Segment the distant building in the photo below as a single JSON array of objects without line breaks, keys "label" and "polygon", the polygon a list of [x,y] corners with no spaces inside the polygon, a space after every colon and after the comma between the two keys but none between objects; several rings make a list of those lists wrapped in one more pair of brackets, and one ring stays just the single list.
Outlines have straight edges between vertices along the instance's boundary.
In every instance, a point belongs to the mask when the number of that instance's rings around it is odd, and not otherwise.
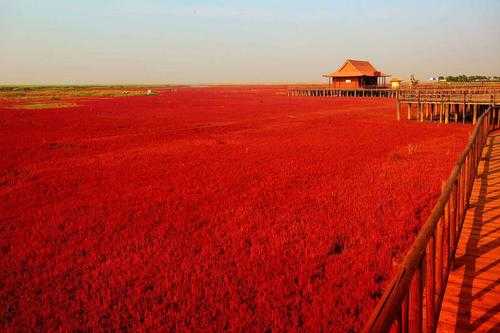
[{"label": "distant building", "polygon": [[377,70],[367,61],[347,59],[343,65],[336,71],[322,76],[329,78],[329,85],[333,86],[333,88],[346,89],[369,88],[374,88],[387,85],[385,81],[388,76]]}]

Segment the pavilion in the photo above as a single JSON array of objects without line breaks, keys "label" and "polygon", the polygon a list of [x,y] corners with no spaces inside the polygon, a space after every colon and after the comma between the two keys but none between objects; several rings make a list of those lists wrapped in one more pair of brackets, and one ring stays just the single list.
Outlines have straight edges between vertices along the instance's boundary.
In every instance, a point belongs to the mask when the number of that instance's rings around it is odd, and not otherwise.
[{"label": "pavilion", "polygon": [[329,85],[335,88],[342,89],[378,88],[386,87],[386,77],[390,76],[375,69],[373,65],[368,61],[347,59],[341,67],[334,72],[322,76],[329,78]]}]

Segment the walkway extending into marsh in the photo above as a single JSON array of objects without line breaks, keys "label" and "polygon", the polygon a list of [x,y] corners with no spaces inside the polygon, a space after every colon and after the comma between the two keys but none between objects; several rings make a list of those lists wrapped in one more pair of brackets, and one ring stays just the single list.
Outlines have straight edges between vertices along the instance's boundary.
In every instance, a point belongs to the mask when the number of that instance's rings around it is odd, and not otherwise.
[{"label": "walkway extending into marsh", "polygon": [[438,332],[500,332],[500,129],[490,133],[487,143],[483,150],[477,176],[475,180],[455,256],[454,264],[450,273],[439,318]]}]

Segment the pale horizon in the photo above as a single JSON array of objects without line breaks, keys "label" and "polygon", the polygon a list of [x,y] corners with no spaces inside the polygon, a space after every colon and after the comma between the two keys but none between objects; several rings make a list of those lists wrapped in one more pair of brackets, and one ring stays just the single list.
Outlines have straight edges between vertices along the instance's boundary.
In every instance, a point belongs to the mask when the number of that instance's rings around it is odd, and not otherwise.
[{"label": "pale horizon", "polygon": [[73,3],[57,0],[42,2],[23,0],[14,2],[2,0],[0,16],[0,61],[0,85],[125,84],[253,84],[318,83],[327,82],[320,75],[335,70],[346,58],[368,60],[380,71],[405,79],[413,72],[422,82],[439,75],[500,75],[500,27],[497,23],[500,6],[499,1],[408,1],[404,2],[390,1],[375,5],[368,1],[340,1],[333,4],[320,0],[312,8],[308,2],[294,1],[283,4],[276,1],[232,2],[191,1],[186,4],[177,4],[172,1],[120,1]]}]

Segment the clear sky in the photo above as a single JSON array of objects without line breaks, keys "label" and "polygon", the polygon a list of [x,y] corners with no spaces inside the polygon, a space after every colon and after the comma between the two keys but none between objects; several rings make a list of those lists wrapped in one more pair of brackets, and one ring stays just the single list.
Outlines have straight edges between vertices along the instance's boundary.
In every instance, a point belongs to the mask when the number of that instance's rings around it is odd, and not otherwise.
[{"label": "clear sky", "polygon": [[437,74],[485,74],[500,75],[500,0],[378,1],[297,1],[255,0],[251,1],[87,0],[0,0],[0,83],[47,84],[116,83],[205,83],[250,82],[302,82],[321,81],[321,74],[334,70],[347,58],[370,60],[380,70],[406,79],[412,73],[423,80]]}]

